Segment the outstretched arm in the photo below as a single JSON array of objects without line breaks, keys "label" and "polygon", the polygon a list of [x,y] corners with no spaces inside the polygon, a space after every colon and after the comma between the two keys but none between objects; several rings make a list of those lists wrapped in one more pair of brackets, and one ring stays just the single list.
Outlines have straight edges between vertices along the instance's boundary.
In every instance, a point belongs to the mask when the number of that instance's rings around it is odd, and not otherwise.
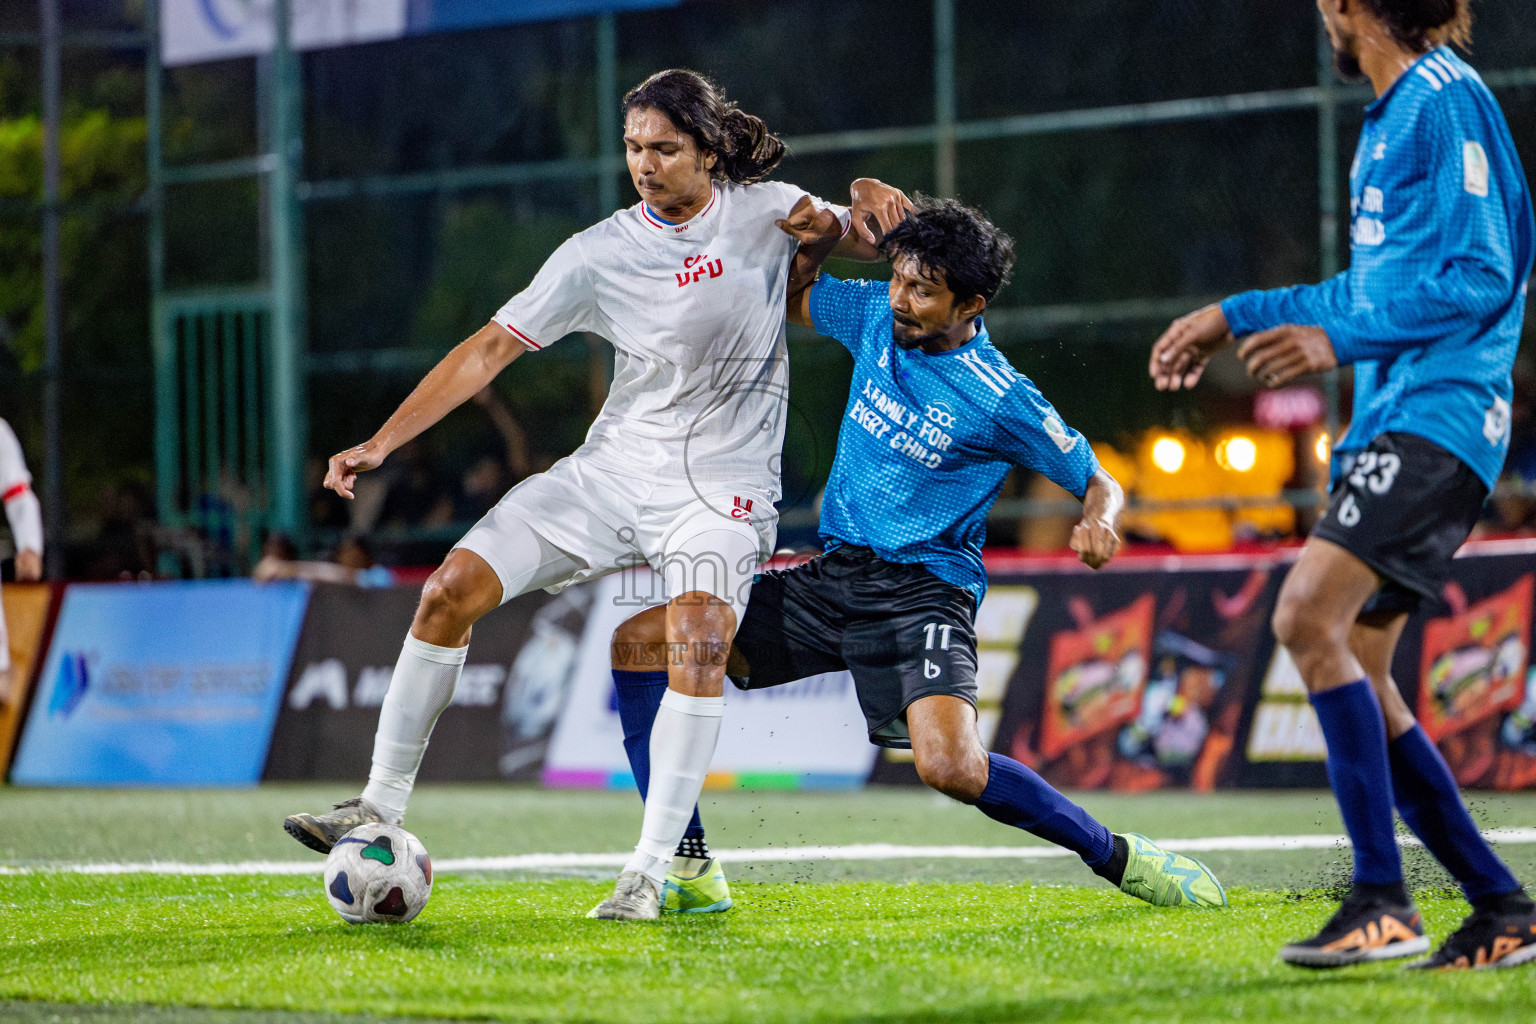
[{"label": "outstretched arm", "polygon": [[809,305],[810,288],[818,276],[822,264],[839,244],[843,234],[837,215],[831,209],[820,209],[807,197],[800,200],[787,218],[775,223],[798,241],[800,246],[792,262],[788,279],[786,316],[789,322],[803,326],[812,326]]},{"label": "outstretched arm", "polygon": [[449,352],[427,375],[370,440],[331,457],[324,485],[351,500],[357,473],[377,468],[389,454],[433,425],[488,385],[497,374],[529,348],[505,328],[493,321]]}]

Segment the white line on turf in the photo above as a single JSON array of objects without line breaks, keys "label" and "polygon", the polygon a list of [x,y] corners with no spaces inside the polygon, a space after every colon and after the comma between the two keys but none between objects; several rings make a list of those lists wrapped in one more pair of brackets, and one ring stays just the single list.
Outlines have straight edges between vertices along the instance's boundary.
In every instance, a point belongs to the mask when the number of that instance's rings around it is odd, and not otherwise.
[{"label": "white line on turf", "polygon": [[[714,851],[721,860],[730,864],[787,862],[974,859],[1042,860],[1075,856],[1071,851],[1053,846],[913,846],[880,843],[837,846],[794,846]],[[159,861],[135,863],[57,863],[30,867],[0,866],[0,874],[59,873],[99,874],[226,875],[301,875],[321,872],[324,862],[317,858],[305,861],[250,861],[231,863],[194,863]],[[628,852],[609,853],[551,853],[442,859],[433,862],[437,873],[473,871],[506,871],[620,867],[628,861]],[[1299,835],[1229,836],[1157,840],[1162,845],[1181,852],[1251,852],[1326,849],[1347,845],[1346,835],[1303,834]],[[1536,844],[1536,828],[1491,829],[1483,833],[1490,841],[1503,844]],[[1410,836],[1399,840],[1404,845],[1420,845]]]}]

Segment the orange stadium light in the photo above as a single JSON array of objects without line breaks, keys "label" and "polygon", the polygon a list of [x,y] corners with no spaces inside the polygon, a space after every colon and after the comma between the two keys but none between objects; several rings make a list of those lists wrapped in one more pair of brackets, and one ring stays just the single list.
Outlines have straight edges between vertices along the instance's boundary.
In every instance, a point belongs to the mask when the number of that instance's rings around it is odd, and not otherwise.
[{"label": "orange stadium light", "polygon": [[1315,442],[1313,450],[1318,461],[1325,465],[1329,464],[1331,457],[1331,439],[1327,431],[1319,434]]},{"label": "orange stadium light", "polygon": [[1258,460],[1258,446],[1252,438],[1239,434],[1226,437],[1218,443],[1215,450],[1215,456],[1218,464],[1222,469],[1242,473],[1246,473],[1254,469]]},{"label": "orange stadium light", "polygon": [[[1294,441],[1291,434],[1283,430],[1246,427],[1223,434],[1215,445],[1215,458],[1222,471],[1221,488],[1226,496],[1277,499],[1295,471]],[[1263,534],[1283,534],[1292,531],[1295,521],[1294,510],[1285,504],[1269,504],[1237,507],[1231,514],[1233,526],[1239,531]]]},{"label": "orange stadium light", "polygon": [[[1225,490],[1221,472],[1206,445],[1192,435],[1155,429],[1144,436],[1138,455],[1139,478],[1136,493],[1142,500],[1152,502],[1179,502],[1220,497]],[[1138,530],[1165,540],[1181,551],[1212,551],[1229,547],[1232,540],[1230,517],[1220,508],[1176,508],[1157,511],[1137,512],[1132,521]]]},{"label": "orange stadium light", "polygon": [[1186,446],[1177,438],[1169,436],[1161,436],[1154,441],[1151,448],[1151,460],[1153,465],[1164,473],[1173,474],[1178,473],[1186,463],[1187,451]]}]

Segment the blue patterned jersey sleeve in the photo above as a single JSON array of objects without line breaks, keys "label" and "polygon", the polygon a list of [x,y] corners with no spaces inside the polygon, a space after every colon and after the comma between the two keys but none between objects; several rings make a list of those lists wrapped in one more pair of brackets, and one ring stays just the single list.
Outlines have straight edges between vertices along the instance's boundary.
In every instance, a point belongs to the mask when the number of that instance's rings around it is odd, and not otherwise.
[{"label": "blue patterned jersey sleeve", "polygon": [[1100,467],[1088,441],[1076,430],[1066,425],[1055,409],[1026,377],[1016,376],[1014,385],[1003,394],[993,416],[993,449],[995,453],[1018,465],[1038,471],[1077,497],[1084,497],[1089,480]]},{"label": "blue patterned jersey sleeve", "polygon": [[839,341],[857,357],[866,327],[872,319],[883,318],[889,310],[889,285],[882,281],[857,280],[845,281],[823,273],[811,287],[809,307],[813,326],[821,334]]},{"label": "blue patterned jersey sleeve", "polygon": [[1318,285],[1245,293],[1224,301],[1222,308],[1234,333],[1240,335],[1287,323],[1314,325],[1326,329],[1340,363],[1384,359],[1493,322],[1503,313],[1517,292],[1510,226],[1498,178],[1488,173],[1488,154],[1496,151],[1491,124],[1469,98],[1451,92],[1422,107],[1415,125],[1411,160],[1405,162],[1386,201],[1404,201],[1436,243],[1426,259],[1398,259],[1384,294],[1363,297],[1354,293],[1348,271]]}]

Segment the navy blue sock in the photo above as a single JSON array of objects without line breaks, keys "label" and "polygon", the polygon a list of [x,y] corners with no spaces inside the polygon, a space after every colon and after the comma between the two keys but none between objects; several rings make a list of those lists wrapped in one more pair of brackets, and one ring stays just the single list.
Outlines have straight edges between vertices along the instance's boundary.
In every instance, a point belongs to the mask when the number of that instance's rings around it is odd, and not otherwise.
[{"label": "navy blue sock", "polygon": [[[668,674],[664,671],[645,672],[613,669],[617,708],[624,737],[623,743],[638,790],[643,801],[648,791],[650,733],[657,712],[668,685]],[[703,844],[705,833],[697,806],[685,832],[683,845],[689,846],[690,853],[699,849],[708,850]]]},{"label": "navy blue sock", "polygon": [[1310,696],[1327,745],[1327,773],[1354,849],[1354,882],[1366,885],[1400,885],[1403,879],[1400,852],[1395,840],[1392,806],[1387,796],[1392,790],[1383,713],[1367,678]]},{"label": "navy blue sock", "polygon": [[1115,849],[1110,831],[1083,809],[1069,800],[1033,771],[1021,763],[998,753],[989,753],[990,768],[988,782],[974,806],[993,819],[1020,829],[1077,853],[1091,869],[1101,867],[1109,861]]},{"label": "navy blue sock", "polygon": [[1461,885],[1469,901],[1520,890],[1519,882],[1483,838],[1461,799],[1456,781],[1438,750],[1418,725],[1388,744],[1394,797],[1399,814],[1424,845]]}]

